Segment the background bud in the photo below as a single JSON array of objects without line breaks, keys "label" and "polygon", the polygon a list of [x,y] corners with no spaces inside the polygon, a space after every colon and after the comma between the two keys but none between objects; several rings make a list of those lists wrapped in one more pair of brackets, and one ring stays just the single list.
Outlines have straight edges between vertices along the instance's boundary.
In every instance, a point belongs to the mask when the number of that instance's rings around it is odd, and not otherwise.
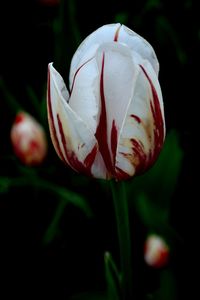
[{"label": "background bud", "polygon": [[41,125],[32,117],[28,114],[24,112],[19,112],[16,116],[14,123],[11,129],[11,140],[15,154],[24,164],[32,166],[33,165],[37,165],[41,163],[45,157],[47,152],[47,143],[45,133]]},{"label": "background bud", "polygon": [[168,261],[169,257],[169,248],[165,241],[164,242],[163,238],[154,234],[152,234],[148,236],[144,247],[144,259],[147,264],[152,267],[156,268],[160,268],[166,265]]}]

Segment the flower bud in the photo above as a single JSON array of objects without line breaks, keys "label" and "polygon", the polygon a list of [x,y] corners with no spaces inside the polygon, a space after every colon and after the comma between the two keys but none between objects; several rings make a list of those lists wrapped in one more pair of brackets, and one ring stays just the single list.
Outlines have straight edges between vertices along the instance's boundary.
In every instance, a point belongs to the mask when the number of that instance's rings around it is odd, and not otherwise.
[{"label": "flower bud", "polygon": [[166,265],[168,261],[169,257],[169,248],[165,241],[164,242],[163,238],[154,234],[150,234],[152,235],[149,235],[145,243],[144,250],[144,259],[147,264],[148,265],[155,268],[160,268]]},{"label": "flower bud", "polygon": [[33,117],[28,114],[24,112],[19,112],[16,116],[14,123],[11,129],[11,140],[15,154],[24,164],[31,166],[37,165],[41,163],[44,159],[46,155],[47,151],[47,143],[45,133],[42,127]]}]

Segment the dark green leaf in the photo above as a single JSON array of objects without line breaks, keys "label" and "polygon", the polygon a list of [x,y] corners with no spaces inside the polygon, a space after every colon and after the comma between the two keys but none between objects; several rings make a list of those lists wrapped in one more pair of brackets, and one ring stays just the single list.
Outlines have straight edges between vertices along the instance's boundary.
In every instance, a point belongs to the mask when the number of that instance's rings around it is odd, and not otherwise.
[{"label": "dark green leaf", "polygon": [[43,240],[44,244],[47,244],[51,242],[55,237],[58,232],[59,228],[59,222],[64,212],[64,210],[66,206],[66,202],[62,200],[59,201],[61,202],[59,202],[54,216],[51,223],[48,228],[44,236]]},{"label": "dark green leaf", "polygon": [[[89,205],[86,200],[80,195],[76,193],[58,185],[56,185],[49,181],[43,179],[38,176],[25,176],[21,177],[14,178],[4,177],[0,177],[0,184],[4,187],[6,182],[8,190],[11,187],[19,187],[30,186],[34,188],[37,188],[50,191],[52,192],[65,202],[67,204],[71,204],[76,206],[84,212],[87,217],[91,217],[94,215],[93,214]],[[57,197],[54,198],[57,200]]]},{"label": "dark green leaf", "polygon": [[104,256],[105,268],[105,274],[107,285],[107,300],[118,300],[120,299],[119,294],[120,279],[120,275],[112,258],[110,253],[108,252],[106,252]]}]

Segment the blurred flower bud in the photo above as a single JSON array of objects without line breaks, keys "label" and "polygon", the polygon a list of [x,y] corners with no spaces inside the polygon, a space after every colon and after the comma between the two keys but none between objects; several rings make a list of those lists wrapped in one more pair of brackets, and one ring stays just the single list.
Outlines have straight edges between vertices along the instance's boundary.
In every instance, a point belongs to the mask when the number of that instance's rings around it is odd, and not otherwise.
[{"label": "blurred flower bud", "polygon": [[16,116],[14,123],[11,129],[11,140],[15,154],[23,163],[30,166],[37,165],[41,163],[45,157],[47,152],[47,143],[45,133],[41,125],[32,117],[28,114],[24,112],[19,112]]},{"label": "blurred flower bud", "polygon": [[168,261],[169,257],[169,248],[165,241],[164,242],[163,238],[154,234],[152,234],[148,236],[146,242],[145,240],[144,253],[144,259],[147,264],[152,267],[156,268],[160,268],[166,265]]}]

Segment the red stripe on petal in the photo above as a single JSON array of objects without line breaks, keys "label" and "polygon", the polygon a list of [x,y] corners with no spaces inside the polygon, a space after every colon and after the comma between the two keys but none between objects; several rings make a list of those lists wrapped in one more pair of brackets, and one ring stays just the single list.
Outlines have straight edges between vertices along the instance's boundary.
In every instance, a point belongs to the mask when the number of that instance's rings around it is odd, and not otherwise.
[{"label": "red stripe on petal", "polygon": [[118,167],[114,168],[116,169],[115,176],[116,180],[122,181],[120,180],[126,180],[130,178],[131,176],[127,173]]},{"label": "red stripe on petal", "polygon": [[59,130],[61,138],[62,143],[64,150],[65,156],[67,159],[70,164],[68,157],[68,152],[67,148],[66,141],[63,129],[62,123],[60,119],[59,114],[57,114],[57,118]]},{"label": "red stripe on petal", "polygon": [[141,120],[137,115],[131,114],[130,117],[134,118],[137,122],[138,123],[140,124],[141,122]]},{"label": "red stripe on petal", "polygon": [[48,106],[47,104],[49,115],[49,124],[51,128],[52,136],[54,140],[55,144],[55,147],[61,159],[65,162],[65,159],[62,152],[60,147],[59,142],[56,131],[53,115],[52,108],[51,100],[50,89],[50,72],[48,67],[48,87],[47,96],[47,100]]},{"label": "red stripe on petal", "polygon": [[115,33],[114,40],[114,42],[117,42],[119,37],[119,33],[121,26],[121,24],[117,29]]},{"label": "red stripe on petal", "polygon": [[134,159],[133,163],[135,167],[136,171],[136,173],[141,173],[146,169],[147,163],[147,156],[144,151],[144,148],[141,142],[139,142],[135,139],[131,139],[133,152],[134,153],[133,158]]},{"label": "red stripe on petal", "polygon": [[115,167],[116,154],[117,144],[118,134],[116,124],[115,125],[115,121],[114,119],[112,123],[111,136],[111,147],[113,158],[113,164]]},{"label": "red stripe on petal", "polygon": [[152,160],[151,165],[154,162],[160,152],[161,149],[163,145],[164,139],[164,122],[161,110],[158,96],[155,88],[149,76],[143,66],[140,65],[140,66],[149,82],[149,83],[151,87],[153,99],[153,104],[151,100],[150,103],[150,105],[154,121],[154,152],[151,159]]},{"label": "red stripe on petal", "polygon": [[87,168],[91,169],[91,168],[96,156],[98,148],[97,149],[97,145],[95,145],[91,151],[87,156],[84,161],[84,163],[86,167]]},{"label": "red stripe on petal", "polygon": [[73,79],[72,86],[70,91],[70,95],[71,95],[74,87],[76,77],[83,66],[84,66],[94,58],[95,57],[93,57],[89,59],[78,68],[75,73]]},{"label": "red stripe on petal", "polygon": [[132,145],[132,153],[126,153],[120,152],[120,154],[124,156],[134,167],[135,169],[135,173],[140,174],[144,172],[147,167],[147,155],[145,154],[143,144],[135,139],[130,139],[130,141]]},{"label": "red stripe on petal", "polygon": [[100,151],[107,169],[110,174],[114,173],[112,160],[108,145],[107,134],[107,118],[105,101],[104,88],[104,71],[105,57],[105,53],[103,53],[102,64],[101,72],[100,77],[100,89],[101,107],[101,111],[99,120],[99,124],[98,124],[95,136],[98,142],[99,147],[99,151]]},{"label": "red stripe on petal", "polygon": [[23,112],[19,113],[16,115],[16,117],[14,123],[17,124],[21,123],[25,118],[25,116]]},{"label": "red stripe on petal", "polygon": [[167,249],[160,249],[160,253],[159,251],[157,259],[153,265],[156,268],[160,268],[164,266],[168,263],[169,259],[169,250]]},{"label": "red stripe on petal", "polygon": [[[92,176],[91,169],[97,153],[97,146],[95,145],[91,151],[86,157],[84,161],[84,163],[80,162],[78,158],[75,153],[67,148],[67,142],[65,137],[63,128],[62,123],[58,114],[57,115],[57,119],[60,133],[62,142],[63,144],[65,155],[69,165],[76,171],[87,175],[90,176]],[[68,141],[68,145],[69,143],[71,141]]]}]

